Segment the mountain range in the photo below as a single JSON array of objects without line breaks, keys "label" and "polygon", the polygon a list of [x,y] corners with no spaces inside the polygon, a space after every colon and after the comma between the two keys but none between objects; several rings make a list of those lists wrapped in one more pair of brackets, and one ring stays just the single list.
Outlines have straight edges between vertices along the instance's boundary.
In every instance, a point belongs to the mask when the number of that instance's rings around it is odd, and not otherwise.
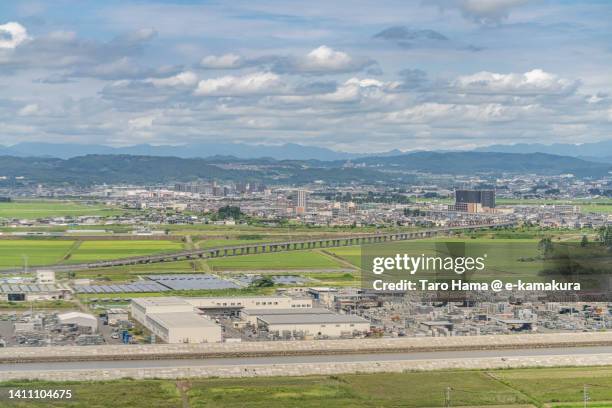
[{"label": "mountain range", "polygon": [[475,149],[475,151],[488,152],[519,153],[545,153],[566,156],[578,157],[593,161],[612,162],[612,140],[608,140],[598,142],[579,144],[570,144],[556,143],[548,145],[537,143],[530,144],[524,143],[505,145],[496,144]]},{"label": "mountain range", "polygon": [[88,144],[49,143],[35,142],[25,142],[10,146],[0,146],[0,155],[8,155],[18,157],[51,157],[65,159],[87,155],[115,155],[124,154],[129,155],[190,158],[205,158],[219,155],[224,156],[232,156],[238,158],[256,158],[267,157],[281,160],[285,159],[300,160],[316,159],[321,160],[345,160],[364,155],[341,152],[325,148],[288,143],[280,145],[273,145],[234,143],[204,143],[181,145],[157,145],[143,144],[124,147],[114,147],[102,145]]},{"label": "mountain range", "polygon": [[[144,144],[122,147],[116,147],[94,144],[81,144],[30,142],[24,142],[9,146],[0,146],[0,155],[20,157],[51,157],[65,159],[87,155],[115,155],[122,154],[129,155],[190,158],[205,158],[215,156],[230,156],[243,159],[267,157],[278,160],[313,160],[327,161],[357,159],[372,156],[380,157],[397,156],[407,153],[396,149],[387,152],[369,153],[350,153],[317,146],[308,146],[292,143],[277,145],[213,142],[181,145],[156,145]],[[497,144],[477,148],[472,151],[481,152],[518,153],[541,153],[582,158],[586,160],[607,163],[612,162],[612,140],[580,144],[567,144],[557,143],[548,145],[538,143],[528,144],[524,143],[507,145]]]},{"label": "mountain range", "polygon": [[133,155],[93,155],[79,156],[66,159],[43,157],[26,157],[0,156],[0,185],[11,185],[15,183],[75,184],[86,185],[107,183],[148,184],[203,180],[224,180],[262,182],[268,184],[297,185],[321,181],[331,184],[350,183],[372,184],[377,183],[408,184],[416,180],[418,173],[461,175],[487,174],[492,175],[521,174],[557,175],[571,173],[579,177],[601,177],[612,173],[612,164],[586,161],[578,158],[537,153],[457,152],[417,152],[390,156],[365,157],[354,160],[350,166],[343,160],[330,161],[312,160],[241,159],[227,156],[217,156],[206,159]]}]

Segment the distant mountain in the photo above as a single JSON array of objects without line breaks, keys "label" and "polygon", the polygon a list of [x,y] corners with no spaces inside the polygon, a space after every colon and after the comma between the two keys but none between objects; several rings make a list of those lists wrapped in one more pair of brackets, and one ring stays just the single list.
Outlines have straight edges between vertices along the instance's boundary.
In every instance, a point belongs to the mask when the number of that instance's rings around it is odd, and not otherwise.
[{"label": "distant mountain", "polygon": [[277,160],[269,158],[253,159],[242,159],[229,156],[216,156],[207,159],[132,155],[89,155],[64,159],[44,157],[22,157],[0,156],[0,176],[9,177],[0,183],[13,183],[16,177],[20,177],[21,183],[76,184],[84,185],[108,183],[149,184],[199,180],[225,180],[262,182],[268,184],[304,184],[320,180],[330,184],[341,183],[371,184],[381,182],[399,184],[409,184],[416,179],[415,173],[470,175],[486,173],[496,175],[503,173],[553,175],[571,173],[579,177],[608,175],[612,170],[612,164],[591,162],[571,157],[537,153],[525,154],[486,152],[417,152],[391,156],[366,157],[352,160],[352,166],[345,160],[328,161],[314,160]]},{"label": "distant mountain", "polygon": [[280,145],[265,145],[259,144],[253,145],[241,143],[201,143],[178,146],[166,145],[157,146],[145,144],[123,147],[114,147],[99,145],[56,143],[27,142],[8,147],[0,146],[0,154],[11,155],[21,157],[53,157],[65,159],[92,154],[98,155],[119,154],[155,156],[169,156],[185,158],[203,158],[217,155],[241,158],[255,158],[268,157],[280,160],[306,160],[310,159],[323,160],[345,160],[364,155],[347,153],[320,147],[307,146],[291,143]]},{"label": "distant mountain", "polygon": [[362,163],[368,166],[378,166],[388,169],[427,172],[432,173],[447,174],[502,173],[530,173],[548,175],[570,173],[580,176],[599,176],[607,174],[612,170],[612,164],[590,162],[573,157],[536,153],[523,154],[515,153],[481,152],[417,152],[389,157],[367,157],[354,160],[357,164]]},{"label": "distant mountain", "polygon": [[[312,161],[278,161],[271,159],[251,159],[247,160],[230,157],[216,157],[210,160],[198,158],[190,159],[170,157],[124,155],[89,155],[65,159],[53,158],[0,156],[0,176],[8,177],[3,183],[13,183],[18,176],[22,183],[69,184],[81,185],[102,184],[145,184],[168,183],[179,181],[212,180],[294,184],[310,183],[319,180],[329,183],[371,183],[396,179],[405,182],[413,176],[400,177],[383,173],[373,169],[332,167],[321,165],[316,167]],[[253,170],[251,166],[261,164],[262,170]],[[241,169],[240,164],[249,164],[248,169]],[[316,162],[322,164],[331,162]]]},{"label": "distant mountain", "polygon": [[485,152],[520,153],[545,153],[566,156],[592,158],[599,158],[612,157],[612,140],[598,142],[579,144],[565,144],[557,143],[548,145],[539,143],[529,144],[523,143],[507,145],[493,145],[475,149],[474,151]]}]

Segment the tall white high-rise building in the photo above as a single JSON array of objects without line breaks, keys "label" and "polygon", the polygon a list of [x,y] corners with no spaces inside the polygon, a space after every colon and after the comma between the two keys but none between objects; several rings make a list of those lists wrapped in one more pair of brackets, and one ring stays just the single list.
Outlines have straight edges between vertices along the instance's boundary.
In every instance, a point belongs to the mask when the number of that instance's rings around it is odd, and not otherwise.
[{"label": "tall white high-rise building", "polygon": [[307,208],[307,191],[305,190],[297,190],[295,198],[295,205],[296,213],[301,214],[305,212]]}]

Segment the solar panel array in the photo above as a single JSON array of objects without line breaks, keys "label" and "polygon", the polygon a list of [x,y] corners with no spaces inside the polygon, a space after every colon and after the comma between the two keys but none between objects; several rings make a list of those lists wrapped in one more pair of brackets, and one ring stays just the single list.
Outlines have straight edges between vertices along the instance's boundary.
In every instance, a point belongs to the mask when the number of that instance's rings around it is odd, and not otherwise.
[{"label": "solar panel array", "polygon": [[308,279],[298,276],[275,276],[272,278],[275,284],[302,284],[308,282]]},{"label": "solar panel array", "polygon": [[242,287],[234,282],[232,282],[221,278],[215,275],[209,274],[178,274],[174,275],[148,275],[147,278],[168,288],[174,290],[208,290],[231,289],[236,289]]},{"label": "solar panel array", "polygon": [[146,282],[142,283],[123,284],[109,285],[83,285],[75,286],[75,291],[78,293],[97,293],[101,294],[106,293],[130,293],[137,292],[135,293],[152,292],[160,292],[169,291],[170,289],[155,282]]},{"label": "solar panel array", "polygon": [[24,293],[49,292],[58,290],[58,287],[52,284],[0,284],[0,293],[17,293],[15,292]]}]

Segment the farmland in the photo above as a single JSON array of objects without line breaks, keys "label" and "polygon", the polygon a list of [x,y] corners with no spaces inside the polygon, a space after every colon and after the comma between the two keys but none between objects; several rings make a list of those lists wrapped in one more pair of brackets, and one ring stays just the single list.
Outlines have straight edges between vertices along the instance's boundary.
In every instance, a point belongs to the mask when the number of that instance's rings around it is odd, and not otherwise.
[{"label": "farmland", "polygon": [[61,262],[64,257],[73,245],[73,241],[47,240],[0,240],[0,268],[7,268],[23,266],[26,261],[29,266],[55,264]]},{"label": "farmland", "polygon": [[486,271],[473,278],[486,278],[503,276],[509,279],[528,277],[533,278],[543,267],[544,263],[538,260],[539,252],[537,248],[538,239],[473,239],[445,238],[443,239],[431,240],[408,241],[389,244],[375,244],[362,247],[357,246],[327,249],[328,252],[344,259],[357,267],[361,267],[362,260],[361,255],[364,247],[371,254],[376,252],[377,256],[392,255],[396,253],[406,253],[413,256],[426,255],[433,255],[437,252],[436,242],[444,243],[449,242],[466,243],[466,251],[475,252],[475,255],[487,254]]},{"label": "farmland", "polygon": [[50,239],[1,239],[0,244],[0,267],[5,269],[23,266],[26,261],[29,266],[52,265],[62,263],[78,263],[121,258],[165,252],[180,251],[183,247],[181,242],[158,240],[139,240],[85,241]]},{"label": "farmland", "polygon": [[128,240],[124,241],[118,240],[111,240],[109,241],[83,241],[70,255],[69,263],[77,263],[97,261],[130,257],[167,252],[180,251],[184,246],[179,242],[159,240]]},{"label": "farmland", "polygon": [[96,216],[108,216],[120,214],[124,211],[100,205],[89,205],[71,201],[17,201],[19,202],[0,203],[0,218],[6,218],[33,219],[47,217],[81,216],[85,215]]},{"label": "farmland", "polygon": [[334,269],[342,267],[339,263],[329,257],[314,251],[293,251],[289,252],[267,253],[253,255],[249,255],[233,257],[212,259],[208,260],[207,263],[213,270],[255,270],[280,269]]},{"label": "farmland", "polygon": [[612,367],[584,367],[578,368],[544,368],[483,371],[445,371],[341,375],[333,376],[234,378],[187,379],[179,381],[165,380],[123,380],[94,382],[72,382],[12,381],[1,384],[2,388],[12,387],[70,389],[76,397],[74,402],[47,401],[43,402],[25,401],[10,405],[21,408],[56,407],[108,407],[108,399],[100,400],[99,395],[108,395],[113,406],[148,407],[168,407],[185,406],[233,408],[248,406],[269,408],[293,406],[306,407],[320,407],[322,398],[329,407],[443,407],[447,387],[451,387],[452,406],[459,407],[532,408],[537,407],[560,408],[577,408],[583,406],[583,386],[589,384],[589,407],[610,407],[612,402]]}]

